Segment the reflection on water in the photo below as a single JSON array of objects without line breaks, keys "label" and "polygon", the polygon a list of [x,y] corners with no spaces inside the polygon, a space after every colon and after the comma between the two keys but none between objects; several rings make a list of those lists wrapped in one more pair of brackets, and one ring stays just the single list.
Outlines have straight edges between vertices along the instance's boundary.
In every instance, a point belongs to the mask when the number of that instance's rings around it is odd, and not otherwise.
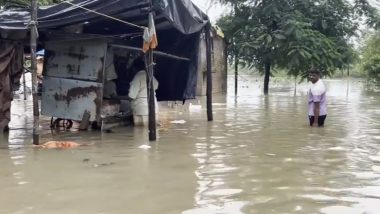
[{"label": "reflection on water", "polygon": [[[30,101],[15,100],[13,104],[10,135],[0,137],[0,160],[2,168],[0,172],[0,213],[179,213],[189,214],[238,213],[378,213],[377,208],[380,201],[380,108],[380,92],[365,90],[365,84],[357,80],[328,80],[328,116],[325,128],[309,128],[306,114],[306,84],[298,85],[294,92],[294,83],[273,82],[270,96],[262,96],[262,83],[251,77],[245,77],[240,80],[239,96],[235,98],[232,84],[227,95],[217,95],[214,99],[214,122],[207,123],[204,99],[185,105],[162,104],[160,118],[164,126],[159,129],[159,140],[155,143],[148,143],[147,131],[141,128],[125,127],[115,129],[113,133],[83,132],[50,132],[48,119],[43,120],[40,127],[42,142],[54,139],[72,140],[81,143],[95,143],[91,146],[69,150],[44,150],[31,147],[32,110]],[[149,144],[152,148],[140,146]]]}]

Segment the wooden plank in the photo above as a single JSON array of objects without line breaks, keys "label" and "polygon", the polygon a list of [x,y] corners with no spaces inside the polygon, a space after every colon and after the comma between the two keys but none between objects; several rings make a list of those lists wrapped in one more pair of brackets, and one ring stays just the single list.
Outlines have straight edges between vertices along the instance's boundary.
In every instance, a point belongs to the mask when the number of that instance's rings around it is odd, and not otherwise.
[{"label": "wooden plank", "polygon": [[[153,53],[154,55],[166,57],[175,59],[179,60],[188,61],[192,61],[188,58],[182,57],[171,54],[165,53],[166,52],[157,51],[153,51]],[[119,48],[124,49],[135,51],[137,51],[142,52],[142,48],[140,48],[129,46],[113,44],[111,44],[111,47]]]}]

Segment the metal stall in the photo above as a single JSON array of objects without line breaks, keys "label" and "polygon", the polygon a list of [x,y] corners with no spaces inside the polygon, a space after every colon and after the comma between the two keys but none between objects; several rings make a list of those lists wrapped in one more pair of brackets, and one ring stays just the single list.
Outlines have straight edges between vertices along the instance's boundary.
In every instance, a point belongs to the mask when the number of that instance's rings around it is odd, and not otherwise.
[{"label": "metal stall", "polygon": [[67,120],[81,121],[85,118],[91,122],[96,122],[101,125],[102,120],[119,113],[119,103],[114,103],[103,100],[103,92],[106,79],[107,41],[100,39],[90,39],[92,40],[48,42],[45,45],[45,55],[44,74],[43,83],[41,105],[41,112],[44,115]]}]

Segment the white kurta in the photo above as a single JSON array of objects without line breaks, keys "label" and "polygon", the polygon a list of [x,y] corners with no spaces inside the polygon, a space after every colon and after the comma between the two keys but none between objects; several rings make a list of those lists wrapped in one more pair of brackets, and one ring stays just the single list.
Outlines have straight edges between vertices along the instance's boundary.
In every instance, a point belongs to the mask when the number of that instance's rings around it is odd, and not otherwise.
[{"label": "white kurta", "polygon": [[[132,110],[134,115],[138,115],[147,116],[148,114],[148,106],[147,93],[146,74],[145,70],[140,70],[134,77],[130,84],[129,92],[128,96],[133,99],[131,103]],[[158,87],[158,81],[154,78],[153,77],[153,82],[154,89],[155,91]],[[157,112],[157,102],[155,94],[154,95],[156,106],[156,114]]]}]

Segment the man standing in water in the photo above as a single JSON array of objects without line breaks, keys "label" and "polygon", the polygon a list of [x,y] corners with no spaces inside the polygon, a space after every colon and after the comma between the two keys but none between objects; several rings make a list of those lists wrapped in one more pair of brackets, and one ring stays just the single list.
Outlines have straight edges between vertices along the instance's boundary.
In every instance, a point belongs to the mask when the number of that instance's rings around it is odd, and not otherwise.
[{"label": "man standing in water", "polygon": [[316,69],[313,69],[309,70],[309,79],[312,83],[308,93],[308,112],[310,124],[310,126],[317,127],[323,127],[327,115],[326,94],[326,89],[324,84],[320,78],[321,74],[320,70]]},{"label": "man standing in water", "polygon": [[[129,92],[128,96],[132,99],[131,104],[133,115],[134,124],[138,126],[148,125],[149,118],[148,120],[149,113],[148,108],[149,108],[147,96],[147,92],[148,90],[146,78],[145,63],[142,58],[138,58],[134,61],[133,65],[135,72],[134,76],[130,84]],[[153,75],[153,85],[155,91],[158,87],[158,82]],[[157,104],[156,96],[153,97],[155,98],[156,114],[157,114],[158,105]]]}]

